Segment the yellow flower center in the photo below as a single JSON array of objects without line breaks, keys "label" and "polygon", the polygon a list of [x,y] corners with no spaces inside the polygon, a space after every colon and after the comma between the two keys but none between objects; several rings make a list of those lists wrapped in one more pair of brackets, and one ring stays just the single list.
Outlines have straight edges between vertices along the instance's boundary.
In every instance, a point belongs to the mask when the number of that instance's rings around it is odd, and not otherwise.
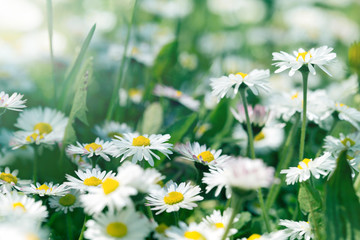
[{"label": "yellow flower center", "polygon": [[97,186],[101,184],[102,182],[103,181],[98,178],[93,176],[89,178],[86,178],[84,181],[84,185],[89,186]]},{"label": "yellow flower center", "polygon": [[26,209],[25,207],[21,202],[17,202],[12,204],[13,209],[15,209],[19,208],[23,210],[25,213]]},{"label": "yellow flower center", "polygon": [[102,186],[104,193],[107,195],[113,192],[114,191],[119,187],[120,183],[115,179],[111,178],[107,178],[103,183]]},{"label": "yellow flower center", "polygon": [[261,131],[261,132],[257,134],[254,138],[254,141],[260,141],[264,139],[265,138],[265,134]]},{"label": "yellow flower center", "polygon": [[299,94],[297,91],[296,93],[291,96],[292,101],[293,100],[297,98],[298,98]]},{"label": "yellow flower center", "polygon": [[176,93],[176,97],[181,97],[183,93],[182,92],[177,90]]},{"label": "yellow flower center", "polygon": [[354,141],[351,139],[347,137],[345,138],[340,142],[345,146],[348,146],[348,143],[351,147],[355,145],[355,141]]},{"label": "yellow flower center", "polygon": [[164,234],[167,229],[169,228],[166,224],[162,223],[158,225],[155,229],[156,232],[160,234]]},{"label": "yellow flower center", "polygon": [[115,136],[118,136],[123,137],[123,134],[116,132],[110,132],[106,135],[110,138],[115,138]]},{"label": "yellow flower center", "polygon": [[130,97],[134,97],[138,95],[141,95],[142,93],[142,91],[138,89],[132,88],[130,89],[129,90],[129,95]]},{"label": "yellow flower center", "polygon": [[0,179],[8,183],[12,183],[12,182],[16,184],[18,180],[17,177],[9,173],[1,173],[0,175]]},{"label": "yellow flower center", "polygon": [[111,236],[117,238],[121,238],[127,235],[127,227],[124,223],[120,222],[111,222],[113,223],[109,223],[106,228],[106,232]]},{"label": "yellow flower center", "polygon": [[42,122],[38,123],[34,126],[34,131],[37,130],[38,130],[40,135],[47,134],[49,134],[53,130],[50,124]]},{"label": "yellow flower center", "polygon": [[174,191],[169,193],[168,194],[168,195],[164,197],[164,200],[165,204],[172,205],[182,202],[184,199],[184,198],[183,194],[179,192]]},{"label": "yellow flower center", "polygon": [[200,160],[202,160],[209,163],[215,159],[213,155],[210,151],[205,151],[201,153],[196,157]]},{"label": "yellow flower center", "polygon": [[223,223],[219,222],[220,223],[215,223],[215,227],[218,228],[224,228],[225,227]]},{"label": "yellow flower center", "polygon": [[258,239],[262,236],[258,234],[257,234],[253,234],[246,240],[253,240]]},{"label": "yellow flower center", "polygon": [[36,133],[34,133],[30,134],[30,135],[26,137],[26,141],[29,142],[35,141],[39,136],[39,139],[43,139],[44,138],[43,135],[40,134],[40,135]]},{"label": "yellow flower center", "polygon": [[36,234],[32,233],[30,234],[29,234],[26,236],[26,240],[40,240],[40,239]]},{"label": "yellow flower center", "polygon": [[150,139],[147,138],[143,136],[137,136],[139,137],[133,138],[133,140],[132,145],[135,146],[149,146],[150,144]]},{"label": "yellow flower center", "polygon": [[[313,160],[306,158],[305,159],[304,158],[302,162],[306,164],[307,167],[309,165],[307,164]],[[299,169],[303,169],[300,165],[300,164],[297,166]]]},{"label": "yellow flower center", "polygon": [[102,145],[96,144],[98,143],[93,142],[93,143],[88,144],[85,146],[84,147],[86,150],[90,152],[91,150],[94,151],[95,151],[100,148],[100,150],[103,149]]},{"label": "yellow flower center", "polygon": [[49,190],[52,191],[52,188],[49,187],[45,184],[44,184],[39,187],[35,189],[38,190],[45,190],[45,192]]},{"label": "yellow flower center", "polygon": [[[298,53],[298,57],[297,55],[296,60],[297,62],[300,57],[302,57],[305,62],[305,58],[308,53],[309,52],[304,51],[306,52]],[[312,57],[310,53],[310,59]]]},{"label": "yellow flower center", "polygon": [[71,206],[75,203],[76,199],[76,197],[72,194],[66,194],[66,195],[62,197],[59,199],[59,203],[63,206],[68,207],[66,206]]},{"label": "yellow flower center", "polygon": [[206,238],[200,233],[196,231],[187,231],[184,233],[184,237],[188,239],[197,240],[206,240]]},{"label": "yellow flower center", "polygon": [[340,107],[347,106],[345,104],[341,103],[336,103],[335,105],[336,107]]},{"label": "yellow flower center", "polygon": [[239,75],[244,79],[248,74],[240,72],[239,72],[235,74],[238,75]]}]

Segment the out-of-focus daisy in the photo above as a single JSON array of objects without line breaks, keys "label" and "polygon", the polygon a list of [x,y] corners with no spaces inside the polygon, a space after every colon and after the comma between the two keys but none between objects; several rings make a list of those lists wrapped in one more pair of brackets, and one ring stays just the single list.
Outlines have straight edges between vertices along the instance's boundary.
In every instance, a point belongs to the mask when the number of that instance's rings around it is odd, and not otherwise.
[{"label": "out-of-focus daisy", "polygon": [[249,88],[256,96],[260,92],[268,92],[270,89],[268,79],[270,75],[269,70],[261,70],[255,69],[248,74],[240,72],[235,74],[231,74],[228,76],[223,76],[219,78],[212,78],[210,84],[212,88],[212,94],[218,97],[218,102],[221,98],[228,97],[233,98],[237,93],[241,85],[243,85]]},{"label": "out-of-focus daisy", "polygon": [[80,207],[80,202],[79,200],[80,192],[76,190],[70,190],[66,195],[62,196],[53,196],[49,198],[49,203],[50,207],[55,209],[55,211],[61,211],[65,213],[65,214],[68,212],[72,212],[74,208],[76,208]]},{"label": "out-of-focus daisy", "polygon": [[28,221],[28,219],[15,219],[10,221],[0,222],[0,227],[1,237],[2,239],[25,240],[45,240],[49,239],[49,235],[47,230],[40,227],[38,223],[33,221]]},{"label": "out-of-focus daisy", "polygon": [[142,240],[146,238],[150,232],[152,225],[146,217],[141,214],[137,212],[132,208],[126,208],[117,212],[109,211],[104,214],[99,214],[94,216],[93,219],[86,222],[86,226],[87,228],[84,234],[86,239],[97,240],[112,240],[116,239],[127,240]]},{"label": "out-of-focus daisy", "polygon": [[168,237],[168,239],[175,240],[194,240],[192,239],[201,240],[213,240],[220,239],[218,235],[216,234],[212,234],[215,232],[210,229],[205,228],[204,225],[193,222],[190,223],[188,227],[185,222],[179,222],[179,227],[175,227],[173,226],[169,228],[165,231],[165,233]]},{"label": "out-of-focus daisy", "polygon": [[159,184],[165,177],[159,172],[156,169],[152,168],[144,169],[138,165],[134,164],[130,162],[126,161],[118,168],[118,171],[117,176],[122,179],[124,178],[129,179],[129,185],[135,188],[139,192],[144,193],[148,193],[155,190],[162,188]]},{"label": "out-of-focus daisy", "polygon": [[200,103],[199,101],[184,93],[171,87],[165,86],[159,84],[155,86],[154,91],[154,95],[161,97],[166,97],[174,100],[177,101],[186,107],[194,111],[198,111],[199,107],[200,107]]},{"label": "out-of-focus daisy", "polygon": [[332,136],[328,136],[325,138],[325,142],[324,147],[327,151],[333,153],[337,155],[338,154],[342,151],[346,149],[348,150],[348,154],[352,155],[352,156],[359,152],[360,150],[360,134],[358,131],[357,133],[353,133],[346,135],[342,134],[341,132],[339,138],[336,138]]},{"label": "out-of-focus daisy", "polygon": [[11,191],[13,187],[17,189],[21,188],[23,186],[31,183],[31,181],[27,180],[21,180],[17,177],[18,173],[18,170],[13,170],[12,173],[8,167],[7,167],[2,171],[0,171],[0,192],[3,191],[8,190],[6,191]]},{"label": "out-of-focus daisy", "polygon": [[128,93],[125,89],[121,88],[119,90],[119,102],[120,106],[125,106],[127,102],[128,99],[132,101],[133,103],[137,104],[141,103],[143,96],[144,92],[142,89],[136,88],[130,88],[128,91]]},{"label": "out-of-focus daisy", "polygon": [[114,156],[117,157],[122,156],[121,161],[125,160],[128,157],[132,156],[132,162],[135,163],[144,159],[149,162],[150,166],[154,166],[153,156],[154,158],[159,159],[161,158],[153,152],[154,150],[163,153],[168,158],[168,154],[172,154],[171,148],[172,144],[168,143],[164,143],[170,139],[170,134],[161,135],[161,134],[155,135],[157,134],[147,135],[148,134],[141,135],[133,133],[125,134],[124,133],[124,137],[115,136],[116,140],[113,141],[116,148]]},{"label": "out-of-focus daisy", "polygon": [[111,171],[109,172],[103,171],[96,169],[86,169],[85,171],[81,170],[75,171],[75,174],[79,177],[77,178],[76,178],[70,175],[66,174],[66,179],[69,181],[64,183],[65,184],[71,188],[83,191],[89,188],[90,187],[96,187],[101,185],[105,179],[109,177],[111,178],[115,176],[115,174]]},{"label": "out-of-focus daisy", "polygon": [[316,72],[313,65],[316,65],[326,73],[331,76],[331,75],[324,66],[328,64],[332,60],[336,57],[336,53],[332,53],[333,48],[330,48],[326,46],[323,46],[319,48],[313,48],[307,51],[301,48],[297,50],[299,51],[294,51],[292,55],[282,51],[279,53],[275,52],[271,55],[273,55],[273,61],[278,61],[272,65],[280,68],[275,71],[276,74],[290,68],[289,76],[293,76],[296,71],[300,69],[303,65],[307,65],[310,72],[315,76]]},{"label": "out-of-focus daisy", "polygon": [[53,184],[52,182],[48,183],[46,182],[42,184],[37,182],[36,185],[32,184],[28,187],[25,187],[21,188],[21,192],[22,191],[26,194],[35,194],[41,196],[49,195],[50,196],[63,196],[67,194],[69,190],[65,184]]},{"label": "out-of-focus daisy", "polygon": [[25,195],[22,195],[16,192],[7,192],[4,195],[0,194],[0,215],[5,216],[26,219],[29,221],[33,221],[40,222],[44,221],[48,215],[48,213],[45,206],[43,206],[41,201],[36,201],[32,198]]},{"label": "out-of-focus daisy", "polygon": [[191,71],[195,69],[198,65],[198,60],[197,55],[186,52],[181,52],[179,55],[178,60],[180,64],[182,67]]},{"label": "out-of-focus daisy", "polygon": [[85,212],[91,214],[100,213],[106,206],[111,212],[115,209],[120,209],[124,207],[132,204],[129,196],[137,194],[137,190],[130,185],[130,180],[125,178],[121,178],[117,177],[109,177],[104,180],[99,188],[97,187],[89,188],[87,189],[88,193],[80,195],[80,199],[81,203],[84,208]]},{"label": "out-of-focus daisy", "polygon": [[314,238],[314,236],[311,231],[311,227],[309,223],[304,221],[299,221],[299,222],[288,220],[280,220],[279,225],[286,227],[287,228],[283,230],[285,234],[287,234],[289,239],[302,239],[309,240],[313,238]]},{"label": "out-of-focus daisy", "polygon": [[94,155],[97,156],[101,156],[104,160],[109,161],[110,161],[110,159],[108,155],[112,156],[113,155],[115,150],[114,146],[112,142],[105,141],[98,138],[96,138],[95,142],[83,144],[77,142],[77,146],[73,145],[69,145],[66,150],[68,154],[78,154],[85,155],[89,158],[93,157]]},{"label": "out-of-focus daisy", "polygon": [[297,167],[290,167],[289,169],[281,170],[280,174],[286,174],[286,183],[291,186],[297,182],[302,182],[307,180],[313,175],[317,179],[319,179],[321,175],[324,176],[328,175],[335,167],[336,163],[329,152],[325,152],[322,156],[314,159],[314,160],[306,158],[302,161],[301,161]]},{"label": "out-of-focus daisy", "polygon": [[155,223],[154,226],[155,224],[154,235],[155,239],[160,240],[168,240],[166,233],[166,230],[169,229],[169,226],[164,223],[160,223],[160,224]]},{"label": "out-of-focus daisy", "polygon": [[[67,149],[65,149],[65,152],[67,156],[71,161],[73,163],[81,170],[92,169],[92,165],[91,160],[83,156],[76,154],[72,154],[68,153]],[[94,166],[97,167],[97,166],[98,165]]]},{"label": "out-of-focus daisy", "polygon": [[[248,106],[248,112],[251,124],[254,129],[255,130],[259,130],[253,132],[257,132],[266,124],[269,119],[270,114],[269,110],[265,107],[261,105],[255,105],[254,107],[250,106]],[[232,108],[231,107],[231,111],[236,120],[238,120],[242,125],[247,123],[246,122],[246,118],[244,106],[239,104],[236,110]]]},{"label": "out-of-focus daisy", "polygon": [[225,161],[229,159],[229,156],[225,155],[221,155],[222,150],[213,150],[209,148],[206,147],[206,145],[201,145],[197,142],[194,142],[192,145],[189,141],[185,144],[179,144],[175,146],[174,150],[178,152],[183,155],[184,158],[188,160],[198,162],[205,165],[216,165],[224,163]]},{"label": "out-of-focus daisy", "polygon": [[158,15],[165,18],[182,18],[186,16],[191,12],[193,8],[193,4],[191,0],[144,0],[141,5],[143,10],[150,13]]},{"label": "out-of-focus daisy", "polygon": [[[207,228],[211,228],[212,229],[216,232],[218,232],[218,236],[223,236],[223,234],[228,224],[233,210],[231,208],[227,208],[223,213],[223,214],[218,210],[214,210],[212,214],[203,218],[202,224],[204,224]],[[237,233],[237,229],[231,227],[227,236],[228,237],[229,237]],[[233,224],[237,222],[239,219],[239,214],[238,214],[233,221]]]},{"label": "out-of-focus daisy", "polygon": [[23,100],[23,95],[17,93],[13,93],[11,96],[3,91],[1,91],[0,94],[0,109],[2,108],[11,110],[16,111],[22,111],[26,106],[24,105],[27,100]]},{"label": "out-of-focus daisy", "polygon": [[342,103],[335,103],[333,106],[334,112],[335,110],[338,114],[338,118],[341,120],[347,121],[348,122],[354,126],[357,130],[360,130],[360,111],[354,108],[352,108]]},{"label": "out-of-focus daisy", "polygon": [[216,193],[214,194],[218,195],[223,187],[227,187],[227,197],[231,196],[230,195],[229,189],[237,189],[241,191],[256,190],[260,188],[269,188],[274,181],[274,168],[266,166],[261,159],[252,159],[240,157],[236,159],[234,158],[228,161],[220,168],[216,168],[210,169],[210,173],[204,173],[204,177],[202,180],[206,185],[207,183],[206,192],[210,192],[212,188],[217,187]]},{"label": "out-of-focus daisy", "polygon": [[132,130],[127,124],[123,123],[121,124],[117,122],[113,121],[108,121],[110,122],[104,122],[101,126],[97,125],[95,127],[95,131],[96,135],[103,139],[108,140],[109,140],[115,137],[113,136],[118,136],[122,137],[124,133],[128,133],[132,132]]},{"label": "out-of-focus daisy", "polygon": [[40,108],[25,109],[20,115],[17,120],[15,126],[21,129],[21,131],[15,132],[14,144],[14,148],[21,147],[22,145],[34,143],[39,144],[41,143],[52,144],[63,141],[63,138],[65,129],[68,122],[68,118],[62,113],[56,110],[48,108]]},{"label": "out-of-focus daisy", "polygon": [[189,183],[181,183],[178,185],[171,181],[165,185],[165,187],[160,190],[154,191],[149,194],[146,198],[148,202],[147,205],[152,207],[151,210],[157,211],[156,215],[166,211],[167,213],[179,211],[181,207],[183,208],[191,210],[198,205],[194,202],[203,200],[203,197],[199,195],[201,190],[199,186],[193,186]]}]

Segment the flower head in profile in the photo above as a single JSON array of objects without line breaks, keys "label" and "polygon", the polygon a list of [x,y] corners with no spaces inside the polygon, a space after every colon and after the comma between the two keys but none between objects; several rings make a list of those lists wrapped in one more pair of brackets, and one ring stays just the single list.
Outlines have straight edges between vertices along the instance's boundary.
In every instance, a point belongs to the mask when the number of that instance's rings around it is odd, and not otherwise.
[{"label": "flower head in profile", "polygon": [[109,211],[95,215],[92,220],[88,220],[86,223],[87,228],[84,234],[86,239],[95,240],[112,240],[116,239],[129,240],[142,240],[146,238],[149,234],[151,230],[152,225],[148,219],[140,213],[135,211],[132,207],[128,207],[117,211]]},{"label": "flower head in profile", "polygon": [[66,185],[62,184],[53,184],[52,182],[48,183],[46,182],[42,184],[37,182],[36,185],[32,184],[28,187],[24,187],[21,189],[24,193],[29,194],[33,194],[41,196],[46,196],[44,195],[53,196],[63,196],[67,194],[69,190]]},{"label": "flower head in profile", "polygon": [[0,192],[3,191],[10,191],[14,188],[19,190],[22,186],[29,185],[31,182],[28,180],[22,180],[17,177],[19,170],[15,170],[11,171],[10,168],[6,167],[4,170],[0,170]]},{"label": "flower head in profile", "polygon": [[331,157],[331,153],[326,152],[321,156],[313,160],[306,158],[299,163],[297,167],[290,167],[289,169],[281,170],[280,174],[286,174],[286,183],[291,186],[297,182],[302,182],[308,180],[311,176],[311,175],[318,179],[322,176],[326,176],[334,169],[336,164],[335,160]]},{"label": "flower head in profile", "polygon": [[223,76],[219,78],[212,78],[210,84],[212,88],[212,94],[218,98],[218,102],[222,98],[227,97],[234,98],[238,91],[240,87],[248,87],[256,96],[261,92],[268,92],[270,89],[268,78],[269,78],[270,74],[269,70],[260,70],[256,69],[247,74],[240,72],[235,74],[231,74],[228,76]]},{"label": "flower head in profile", "polygon": [[185,144],[179,144],[175,146],[174,150],[182,154],[183,158],[187,159],[188,160],[198,162],[205,165],[218,165],[223,163],[230,158],[230,157],[226,155],[222,155],[221,156],[222,150],[213,150],[209,148],[206,147],[206,145],[201,145],[197,142],[194,142],[192,145],[189,141]]},{"label": "flower head in profile", "polygon": [[336,103],[332,104],[332,109],[338,113],[338,118],[341,120],[349,122],[352,125],[358,130],[360,130],[360,111],[359,111],[355,108],[350,107],[345,104],[341,103]]},{"label": "flower head in profile", "polygon": [[315,64],[326,73],[331,76],[331,75],[324,66],[328,64],[332,60],[336,57],[336,53],[332,52],[333,48],[330,48],[326,46],[323,46],[319,48],[313,48],[308,51],[301,48],[297,50],[299,51],[294,51],[292,55],[282,51],[280,53],[276,52],[273,53],[273,61],[278,61],[272,65],[274,65],[279,68],[274,73],[279,73],[285,70],[290,69],[289,76],[293,76],[297,70],[299,70],[303,65],[307,65],[308,69],[314,76],[316,73],[314,66]]},{"label": "flower head in profile", "polygon": [[168,154],[172,154],[171,148],[173,144],[166,143],[170,138],[169,134],[162,135],[158,134],[146,135],[148,134],[141,135],[133,133],[127,133],[123,137],[115,136],[116,140],[113,140],[115,147],[115,152],[114,156],[117,157],[123,156],[120,161],[126,160],[125,159],[132,156],[132,162],[134,163],[144,160],[148,161],[151,166],[154,166],[153,156],[154,157],[159,160],[161,158],[153,151],[158,151],[162,153],[168,158]]},{"label": "flower head in profile", "polygon": [[104,160],[109,161],[110,161],[110,159],[108,155],[112,156],[113,155],[115,150],[114,146],[112,142],[105,141],[98,138],[96,138],[95,142],[85,144],[81,144],[77,141],[77,146],[73,145],[69,145],[66,150],[68,154],[72,155],[77,154],[85,155],[90,158],[90,157],[97,156],[101,156]]},{"label": "flower head in profile", "polygon": [[3,91],[1,91],[0,94],[0,109],[2,108],[11,110],[16,111],[21,111],[27,106],[23,105],[25,104],[27,100],[23,100],[23,95],[17,93],[13,93],[11,96]]},{"label": "flower head in profile", "polygon": [[311,231],[311,227],[309,223],[310,222],[300,221],[299,222],[288,220],[280,220],[279,226],[280,225],[286,227],[283,231],[285,235],[287,235],[288,238],[293,239],[303,239],[308,240],[313,239],[314,236]]},{"label": "flower head in profile", "polygon": [[159,214],[165,211],[168,213],[178,211],[182,208],[191,210],[195,207],[197,207],[196,201],[200,201],[203,200],[203,197],[199,195],[201,190],[199,186],[193,186],[189,183],[181,183],[178,185],[171,181],[165,185],[165,187],[160,190],[156,190],[151,192],[146,198],[149,204],[146,205],[153,207],[150,209],[157,211],[156,214]]}]

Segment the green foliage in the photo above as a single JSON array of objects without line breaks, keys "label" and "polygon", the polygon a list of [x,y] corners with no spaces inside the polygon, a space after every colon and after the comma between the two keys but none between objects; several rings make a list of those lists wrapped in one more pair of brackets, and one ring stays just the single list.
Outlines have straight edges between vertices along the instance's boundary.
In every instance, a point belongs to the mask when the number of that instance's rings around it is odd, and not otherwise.
[{"label": "green foliage", "polygon": [[326,185],[326,208],[325,212],[326,226],[326,240],[353,240],[360,239],[360,203],[353,187],[353,182],[351,176],[351,170],[346,157],[347,152],[343,151],[337,160],[337,166],[335,171]]},{"label": "green foliage", "polygon": [[238,229],[238,230],[245,226],[251,219],[251,213],[244,211],[246,212],[241,212],[239,216],[239,220],[235,223],[233,224],[233,228]]},{"label": "green foliage", "polygon": [[147,107],[143,115],[142,126],[142,133],[149,134],[153,134],[158,133],[163,123],[163,110],[161,104],[157,102],[154,102]]},{"label": "green foliage", "polygon": [[155,78],[160,78],[170,71],[175,65],[177,61],[177,53],[178,43],[177,41],[173,41],[163,46],[156,58],[153,68],[153,74]]}]

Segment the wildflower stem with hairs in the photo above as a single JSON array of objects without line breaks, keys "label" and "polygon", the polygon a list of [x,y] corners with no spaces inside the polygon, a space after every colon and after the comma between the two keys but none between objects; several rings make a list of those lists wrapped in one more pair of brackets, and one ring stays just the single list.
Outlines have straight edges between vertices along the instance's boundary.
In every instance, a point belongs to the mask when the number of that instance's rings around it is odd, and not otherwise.
[{"label": "wildflower stem with hairs", "polygon": [[303,102],[302,121],[301,134],[300,141],[299,158],[299,162],[303,160],[305,143],[306,130],[307,118],[306,113],[307,115],[307,85],[309,72],[308,68],[303,66],[304,67],[301,67],[300,71],[302,75],[303,81]]},{"label": "wildflower stem with hairs", "polygon": [[253,133],[250,120],[247,106],[246,91],[246,87],[242,86],[240,88],[240,93],[243,104],[244,110],[245,110],[246,122],[248,137],[248,142],[250,150],[250,156],[253,160],[255,158],[254,141],[253,137]]},{"label": "wildflower stem with hairs", "polygon": [[124,49],[120,65],[118,76],[115,82],[115,86],[114,87],[113,92],[109,106],[106,118],[109,122],[112,118],[115,110],[115,106],[119,105],[118,104],[118,98],[119,100],[118,92],[122,85],[124,73],[125,71],[125,62],[129,44],[131,33],[132,28],[136,11],[137,9],[137,4],[138,0],[135,0],[133,8],[131,17],[127,31],[127,33],[124,45]]}]

